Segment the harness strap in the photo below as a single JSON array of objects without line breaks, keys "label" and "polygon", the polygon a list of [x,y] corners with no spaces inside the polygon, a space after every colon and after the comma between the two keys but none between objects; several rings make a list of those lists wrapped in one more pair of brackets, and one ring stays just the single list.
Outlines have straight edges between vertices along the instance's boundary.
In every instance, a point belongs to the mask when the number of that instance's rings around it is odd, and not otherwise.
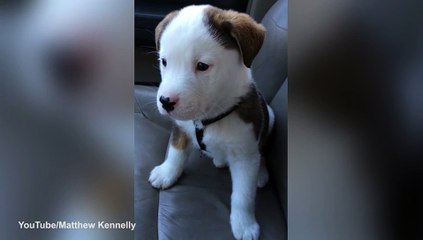
[{"label": "harness strap", "polygon": [[221,114],[216,117],[209,119],[198,120],[194,120],[193,123],[195,127],[195,131],[197,142],[200,147],[201,150],[206,151],[206,146],[203,142],[202,140],[203,140],[204,131],[206,126],[216,122],[222,119],[232,113],[238,106],[237,104],[236,104],[227,111]]}]

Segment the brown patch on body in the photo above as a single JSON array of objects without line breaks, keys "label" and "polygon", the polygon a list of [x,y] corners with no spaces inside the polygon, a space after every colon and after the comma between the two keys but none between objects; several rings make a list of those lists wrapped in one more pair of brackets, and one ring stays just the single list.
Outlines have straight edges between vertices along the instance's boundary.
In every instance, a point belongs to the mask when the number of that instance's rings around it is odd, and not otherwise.
[{"label": "brown patch on body", "polygon": [[257,91],[256,86],[252,84],[248,93],[243,97],[242,97],[240,102],[236,110],[239,116],[244,122],[253,124],[253,128],[256,139],[259,141],[259,145],[261,148],[264,144],[267,137],[268,130],[269,126],[269,115],[266,102],[259,92]]},{"label": "brown patch on body", "polygon": [[157,26],[155,29],[155,38],[156,48],[158,52],[160,49],[160,39],[163,32],[169,23],[176,17],[179,12],[180,11],[173,11],[167,15]]},{"label": "brown patch on body", "polygon": [[190,142],[190,138],[188,136],[180,127],[176,126],[175,126],[172,131],[171,138],[171,143],[174,148],[179,149],[185,149],[189,143]]},{"label": "brown patch on body", "polygon": [[208,27],[211,34],[224,48],[235,48],[239,50],[244,62],[245,66],[250,67],[253,60],[259,51],[263,43],[265,35],[265,29],[262,25],[258,23],[248,15],[244,13],[240,13],[232,10],[224,10],[214,7],[208,7],[205,11],[205,23]]}]

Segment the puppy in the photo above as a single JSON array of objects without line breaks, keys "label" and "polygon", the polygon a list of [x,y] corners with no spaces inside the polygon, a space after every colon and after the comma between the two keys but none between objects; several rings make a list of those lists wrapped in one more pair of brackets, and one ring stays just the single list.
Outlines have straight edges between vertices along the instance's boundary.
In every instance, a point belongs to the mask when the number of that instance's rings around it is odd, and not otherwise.
[{"label": "puppy", "polygon": [[229,166],[233,185],[230,220],[233,234],[236,239],[259,239],[259,228],[254,213],[256,186],[263,187],[268,179],[268,174],[262,159],[261,149],[272,127],[274,116],[272,111],[255,87],[250,69],[251,63],[261,47],[265,36],[265,28],[245,14],[229,10],[223,10],[207,5],[187,7],[169,14],[160,22],[155,31],[156,47],[158,51],[162,81],[157,94],[157,103],[160,114],[170,116],[176,122],[172,133],[166,159],[162,164],[154,168],[150,174],[149,180],[153,187],[164,189],[175,183],[181,174],[191,146],[198,148],[205,154],[211,157],[216,167]]}]

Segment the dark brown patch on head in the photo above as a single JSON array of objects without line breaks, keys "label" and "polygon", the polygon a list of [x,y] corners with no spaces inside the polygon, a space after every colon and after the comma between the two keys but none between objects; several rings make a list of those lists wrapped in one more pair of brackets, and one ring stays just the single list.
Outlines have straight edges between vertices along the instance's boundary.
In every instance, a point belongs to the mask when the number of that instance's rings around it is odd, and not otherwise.
[{"label": "dark brown patch on head", "polygon": [[174,11],[170,13],[157,25],[157,26],[155,30],[155,38],[156,48],[158,52],[160,49],[160,39],[163,32],[169,23],[176,17],[179,12],[180,11]]},{"label": "dark brown patch on head", "polygon": [[189,143],[190,142],[190,138],[188,136],[180,127],[176,126],[173,129],[171,137],[171,142],[172,146],[178,149],[185,149]]},{"label": "dark brown patch on head", "polygon": [[253,128],[256,139],[259,140],[260,148],[263,145],[267,136],[269,125],[269,115],[266,102],[259,92],[257,91],[256,86],[252,84],[249,92],[245,96],[241,98],[241,100],[236,110],[239,116],[244,122],[253,124]]},{"label": "dark brown patch on head", "polygon": [[253,60],[259,51],[263,43],[265,34],[265,28],[253,20],[249,15],[231,10],[224,10],[213,7],[209,7],[206,9],[205,20],[206,25],[209,26],[209,30],[212,36],[225,48],[235,48],[239,50],[243,59],[245,66],[250,67]]}]

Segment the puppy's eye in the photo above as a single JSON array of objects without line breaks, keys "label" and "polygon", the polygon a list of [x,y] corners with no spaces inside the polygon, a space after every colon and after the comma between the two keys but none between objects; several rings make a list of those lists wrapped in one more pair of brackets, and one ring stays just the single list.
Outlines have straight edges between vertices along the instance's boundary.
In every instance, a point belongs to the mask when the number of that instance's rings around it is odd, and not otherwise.
[{"label": "puppy's eye", "polygon": [[162,64],[165,68],[167,66],[167,62],[166,59],[162,58],[161,61]]},{"label": "puppy's eye", "polygon": [[209,67],[210,66],[202,62],[198,62],[196,68],[198,71],[206,71]]}]

